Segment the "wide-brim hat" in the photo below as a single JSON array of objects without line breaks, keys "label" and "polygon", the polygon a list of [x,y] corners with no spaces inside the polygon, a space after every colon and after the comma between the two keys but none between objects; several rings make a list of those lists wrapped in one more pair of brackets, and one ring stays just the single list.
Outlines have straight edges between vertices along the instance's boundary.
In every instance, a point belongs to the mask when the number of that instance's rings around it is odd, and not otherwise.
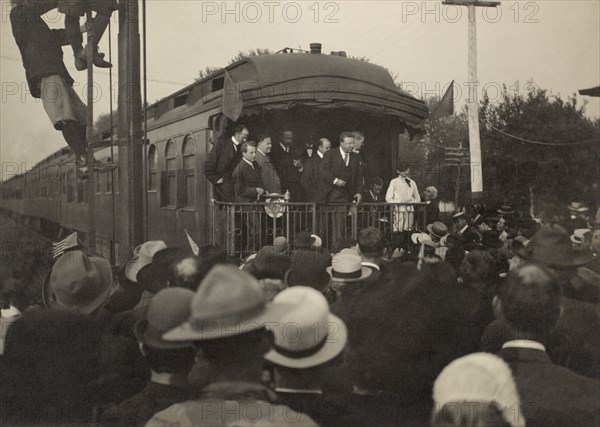
[{"label": "wide-brim hat", "polygon": [[502,215],[510,215],[514,213],[514,212],[511,206],[506,205],[502,205],[496,212]]},{"label": "wide-brim hat", "polygon": [[316,239],[312,237],[310,233],[304,231],[300,231],[302,232],[297,233],[294,240],[294,246],[298,247],[299,248],[309,248],[315,243]]},{"label": "wide-brim hat", "polygon": [[186,258],[192,256],[191,251],[180,247],[167,247],[156,252],[152,258],[152,262],[141,268],[136,276],[138,283],[143,286],[150,293],[155,294],[159,291],[167,286],[166,282],[172,279],[173,273],[169,270],[173,264]]},{"label": "wide-brim hat", "polygon": [[104,303],[114,289],[113,275],[111,265],[106,259],[95,256],[87,256],[80,250],[74,250],[65,253],[57,259],[47,279],[47,290],[43,293],[48,296],[44,301],[47,307],[56,306],[76,311],[84,314],[88,314],[94,311]]},{"label": "wide-brim hat", "polygon": [[282,217],[285,211],[285,205],[284,207],[285,200],[284,198],[276,197],[270,198],[265,198],[265,205],[264,209],[268,216],[272,218],[278,218]]},{"label": "wide-brim hat", "polygon": [[269,303],[265,300],[262,288],[257,279],[233,266],[229,265],[217,265],[211,269],[200,284],[191,303],[191,315],[187,322],[163,334],[163,339],[167,341],[201,341],[225,338],[250,332],[259,329],[264,328],[267,323],[277,322],[280,317],[291,308],[286,304]]},{"label": "wide-brim hat", "polygon": [[327,273],[331,276],[333,280],[340,282],[351,282],[363,280],[370,276],[372,272],[372,269],[368,267],[362,266],[360,256],[348,253],[337,253],[332,260],[332,265],[326,268]]},{"label": "wide-brim hat", "polygon": [[592,230],[584,228],[580,229],[575,229],[573,233],[570,237],[570,240],[575,244],[580,245],[584,243],[585,237],[584,237],[587,233],[591,233],[593,231]]},{"label": "wide-brim hat", "polygon": [[431,234],[437,238],[441,239],[442,238],[446,235],[448,234],[448,230],[447,226],[443,223],[439,221],[435,221],[434,223],[427,225],[426,230]]},{"label": "wide-brim hat", "polygon": [[588,212],[589,208],[582,203],[580,202],[571,202],[567,207],[567,209],[573,212],[581,213]]},{"label": "wide-brim hat", "polygon": [[163,241],[147,241],[134,249],[132,258],[127,263],[125,267],[125,275],[129,281],[137,283],[137,274],[141,269],[152,262],[152,259],[155,253],[167,247]]},{"label": "wide-brim hat", "polygon": [[588,250],[580,250],[573,248],[572,243],[569,236],[563,228],[559,226],[554,225],[552,226],[542,226],[538,232],[531,239],[525,249],[523,258],[529,261],[536,262],[540,262],[549,266],[561,268],[579,266],[587,264],[594,258],[592,252]]},{"label": "wide-brim hat", "polygon": [[[338,356],[345,348],[348,338],[348,332],[345,323],[338,317],[330,313],[327,301],[321,293],[313,289],[302,286],[298,286],[283,291],[276,296],[274,302],[291,305],[290,311],[280,319],[280,322],[273,327],[275,342],[273,347],[264,357],[267,361],[285,367],[297,369],[304,369],[324,364]],[[287,325],[294,325],[298,332],[298,336],[291,336]]]},{"label": "wide-brim hat", "polygon": [[188,289],[179,287],[174,287],[161,290],[155,295],[150,303],[145,319],[138,321],[135,325],[134,332],[138,340],[149,347],[157,349],[172,349],[189,347],[192,343],[183,341],[166,341],[162,339],[162,335],[168,330],[180,325],[188,319],[190,312],[190,302],[194,295],[194,292]]}]

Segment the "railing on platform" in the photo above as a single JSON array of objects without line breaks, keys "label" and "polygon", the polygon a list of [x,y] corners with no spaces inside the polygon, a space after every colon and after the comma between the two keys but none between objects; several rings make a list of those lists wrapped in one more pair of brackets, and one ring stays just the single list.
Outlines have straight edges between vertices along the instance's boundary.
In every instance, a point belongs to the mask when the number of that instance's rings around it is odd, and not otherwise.
[{"label": "railing on platform", "polygon": [[372,226],[382,230],[387,238],[391,239],[394,233],[405,231],[425,231],[427,203],[402,204],[380,203],[342,204],[344,203],[328,204],[279,202],[271,203],[234,203],[213,201],[213,242],[226,248],[228,254],[243,257],[256,252],[263,246],[272,244],[274,237],[284,236],[291,244],[299,231],[306,231],[317,235],[323,240],[323,245],[331,249],[338,239],[356,239],[361,229]]}]

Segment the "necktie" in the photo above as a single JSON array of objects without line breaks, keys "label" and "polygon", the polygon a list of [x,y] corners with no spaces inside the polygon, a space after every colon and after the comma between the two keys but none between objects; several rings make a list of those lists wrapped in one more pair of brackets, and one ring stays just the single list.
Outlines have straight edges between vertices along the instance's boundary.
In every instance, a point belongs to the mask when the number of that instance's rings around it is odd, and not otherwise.
[{"label": "necktie", "polygon": [[345,153],[344,158],[345,165],[348,166],[349,162],[349,153]]},{"label": "necktie", "polygon": [[408,186],[412,186],[411,185],[410,179],[406,178],[405,177],[405,181]]}]

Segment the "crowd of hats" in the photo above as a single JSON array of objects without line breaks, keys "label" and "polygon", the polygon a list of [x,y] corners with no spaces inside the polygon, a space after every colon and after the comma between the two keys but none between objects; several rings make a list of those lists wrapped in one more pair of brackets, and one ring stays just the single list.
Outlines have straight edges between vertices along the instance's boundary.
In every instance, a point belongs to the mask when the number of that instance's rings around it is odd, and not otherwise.
[{"label": "crowd of hats", "polygon": [[[576,201],[566,207],[564,222],[539,224],[506,204],[489,212],[480,206],[456,212],[441,221],[431,221],[421,232],[407,232],[395,238],[370,228],[361,231],[358,242],[347,240],[335,254],[325,248],[319,236],[308,231],[298,231],[290,241],[281,235],[240,263],[212,244],[193,253],[191,249],[169,246],[162,240],[147,241],[134,249],[130,258],[114,275],[109,262],[99,256],[88,256],[82,246],[72,245],[56,259],[44,285],[43,300],[45,308],[17,310],[8,303],[2,315],[17,314],[3,333],[6,337],[4,368],[10,370],[19,352],[19,340],[14,335],[22,323],[39,321],[37,311],[78,314],[112,325],[101,330],[130,336],[139,343],[152,371],[159,352],[179,352],[176,357],[201,364],[190,370],[189,383],[207,385],[200,360],[209,360],[233,342],[244,354],[243,337],[263,331],[273,337],[263,356],[265,362],[281,369],[280,373],[264,381],[277,389],[277,380],[285,377],[285,370],[307,370],[324,366],[330,367],[329,382],[349,385],[331,393],[344,403],[361,396],[378,396],[383,393],[403,401],[392,387],[418,394],[426,390],[438,409],[452,402],[481,401],[497,404],[498,413],[509,425],[524,426],[524,414],[509,414],[520,395],[509,366],[500,358],[488,353],[476,353],[484,328],[494,320],[493,296],[500,293],[510,269],[518,272],[522,265],[538,264],[578,283],[568,296],[586,303],[598,305],[598,221],[588,217],[589,208]],[[445,346],[426,336],[400,337],[396,332],[407,319],[423,331],[444,324],[454,338],[430,363],[420,355],[426,345]],[[476,340],[461,342],[452,324],[468,320],[477,326]],[[565,365],[583,375],[600,376],[592,366]],[[396,366],[393,360],[408,346],[407,366]],[[75,352],[72,359],[88,357],[96,360],[103,351],[96,347],[96,355]],[[389,410],[387,398],[382,400],[382,414]],[[122,397],[107,400],[116,405],[123,401]],[[312,418],[329,423],[312,412]],[[118,327],[114,327],[114,318],[119,318]],[[16,378],[6,373],[9,382]],[[7,395],[20,396],[16,391]]]}]

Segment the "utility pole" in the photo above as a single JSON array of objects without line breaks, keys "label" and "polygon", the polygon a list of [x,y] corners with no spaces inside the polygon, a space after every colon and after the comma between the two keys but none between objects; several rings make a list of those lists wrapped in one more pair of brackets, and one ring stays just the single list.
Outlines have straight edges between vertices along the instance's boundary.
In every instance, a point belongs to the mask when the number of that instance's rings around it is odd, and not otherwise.
[{"label": "utility pole", "polygon": [[472,197],[476,198],[482,195],[483,189],[481,150],[479,126],[479,115],[478,111],[479,105],[478,98],[477,61],[476,18],[476,7],[495,7],[499,5],[500,1],[458,0],[446,0],[441,3],[445,5],[467,6],[469,18],[468,37],[468,68],[469,96],[467,101],[468,109],[469,145],[471,169],[471,187]]},{"label": "utility pole", "polygon": [[122,262],[126,260],[134,248],[143,242],[145,225],[142,163],[143,157],[142,107],[141,102],[140,57],[139,12],[138,0],[121,0],[119,6],[119,33],[118,37],[119,53],[118,121],[119,167],[120,172],[119,183],[119,196],[121,209],[118,210],[119,236],[122,236],[117,260]]}]

